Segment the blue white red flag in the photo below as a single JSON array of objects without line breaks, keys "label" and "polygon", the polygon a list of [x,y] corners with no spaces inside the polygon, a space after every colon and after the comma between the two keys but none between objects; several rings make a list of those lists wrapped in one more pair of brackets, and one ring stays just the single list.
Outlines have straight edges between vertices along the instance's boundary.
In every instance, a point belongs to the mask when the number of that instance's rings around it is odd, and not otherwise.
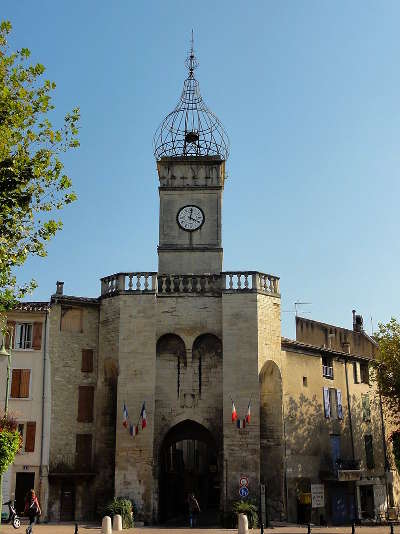
[{"label": "blue white red flag", "polygon": [[125,428],[128,428],[128,413],[127,408],[124,402],[123,409],[123,421],[122,423]]},{"label": "blue white red flag", "polygon": [[238,418],[236,408],[234,403],[232,400],[232,422],[238,421],[237,420]]},{"label": "blue white red flag", "polygon": [[129,432],[132,437],[134,437],[134,427],[131,423],[129,426]]},{"label": "blue white red flag", "polygon": [[147,419],[145,406],[145,402],[143,402],[143,403],[140,416],[141,417],[142,425],[142,429],[144,429],[147,425]]},{"label": "blue white red flag", "polygon": [[247,412],[245,419],[246,424],[250,424],[251,411],[250,406],[250,400],[249,402]]},{"label": "blue white red flag", "polygon": [[244,419],[237,419],[237,428],[241,429],[245,428],[246,424],[246,420]]}]

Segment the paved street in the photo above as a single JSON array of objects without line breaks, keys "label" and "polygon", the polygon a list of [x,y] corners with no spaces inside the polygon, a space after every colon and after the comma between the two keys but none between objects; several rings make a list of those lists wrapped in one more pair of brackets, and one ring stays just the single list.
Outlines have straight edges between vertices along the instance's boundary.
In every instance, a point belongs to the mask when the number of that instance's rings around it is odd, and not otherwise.
[{"label": "paved street", "polygon": [[[238,530],[226,529],[198,529],[178,528],[174,529],[168,528],[161,528],[142,527],[122,531],[125,534],[173,534],[177,532],[180,534],[229,534],[236,533]],[[51,523],[49,524],[34,526],[34,534],[74,534],[74,523],[62,524]],[[278,527],[271,529],[264,529],[265,534],[307,534],[307,527],[292,526]],[[312,530],[315,534],[351,534],[351,527],[347,526],[343,527],[313,527]],[[390,527],[386,525],[382,526],[365,526],[356,528],[356,534],[390,534]],[[79,525],[79,534],[101,534],[101,528],[97,525],[93,524],[87,525]],[[5,525],[1,527],[0,534],[7,534],[16,533],[24,534],[26,526],[24,523],[19,530],[15,531],[11,525]],[[395,534],[400,534],[400,525],[395,525],[394,530]],[[249,531],[253,534],[260,534],[259,528]]]}]

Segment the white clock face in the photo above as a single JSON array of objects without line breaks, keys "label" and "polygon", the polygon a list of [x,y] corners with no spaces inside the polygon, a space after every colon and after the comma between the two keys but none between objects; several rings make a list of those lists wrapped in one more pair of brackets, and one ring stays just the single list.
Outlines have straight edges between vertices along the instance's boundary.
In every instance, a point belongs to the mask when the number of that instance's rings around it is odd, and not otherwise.
[{"label": "white clock face", "polygon": [[188,231],[194,231],[200,228],[204,222],[205,219],[203,211],[198,207],[193,205],[189,205],[180,209],[177,215],[177,220],[178,224],[183,230]]}]

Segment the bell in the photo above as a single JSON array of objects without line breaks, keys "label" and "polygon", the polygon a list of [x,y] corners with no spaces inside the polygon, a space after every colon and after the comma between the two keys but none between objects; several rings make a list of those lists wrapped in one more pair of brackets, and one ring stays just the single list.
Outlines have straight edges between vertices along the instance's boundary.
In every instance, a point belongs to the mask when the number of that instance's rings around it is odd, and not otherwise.
[{"label": "bell", "polygon": [[5,337],[3,336],[0,349],[0,356],[8,357],[10,354],[10,352],[8,352],[5,346]]}]

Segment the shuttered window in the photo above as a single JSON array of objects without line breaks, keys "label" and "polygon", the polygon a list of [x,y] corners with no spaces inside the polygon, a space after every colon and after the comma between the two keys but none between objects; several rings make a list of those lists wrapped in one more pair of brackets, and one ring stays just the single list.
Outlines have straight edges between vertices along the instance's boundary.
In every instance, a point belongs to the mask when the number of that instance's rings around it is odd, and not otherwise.
[{"label": "shuttered window", "polygon": [[370,400],[369,396],[370,395],[366,394],[361,396],[362,400],[362,404],[363,420],[366,421],[370,421],[371,419]]},{"label": "shuttered window", "polygon": [[92,442],[92,434],[76,434],[76,468],[81,471],[86,472],[91,471]]},{"label": "shuttered window", "polygon": [[93,420],[94,389],[94,386],[79,386],[78,409],[78,422],[92,422]]},{"label": "shuttered window", "polygon": [[32,349],[32,339],[33,325],[30,323],[16,323],[15,332],[15,338],[14,347],[17,349]]},{"label": "shuttered window", "polygon": [[32,348],[35,350],[39,350],[41,349],[42,341],[42,335],[43,323],[39,322],[34,322],[33,325],[33,329]]},{"label": "shuttered window", "polygon": [[30,377],[31,369],[13,369],[12,372],[11,395],[12,398],[29,398],[30,388]]},{"label": "shuttered window", "polygon": [[93,372],[93,350],[91,349],[82,349],[82,362],[81,371],[84,372]]},{"label": "shuttered window", "polygon": [[34,452],[35,448],[36,426],[36,422],[27,422],[26,431],[25,452]]},{"label": "shuttered window", "polygon": [[372,435],[365,435],[364,438],[365,442],[366,462],[367,469],[373,469],[375,466],[374,459],[373,442]]}]

